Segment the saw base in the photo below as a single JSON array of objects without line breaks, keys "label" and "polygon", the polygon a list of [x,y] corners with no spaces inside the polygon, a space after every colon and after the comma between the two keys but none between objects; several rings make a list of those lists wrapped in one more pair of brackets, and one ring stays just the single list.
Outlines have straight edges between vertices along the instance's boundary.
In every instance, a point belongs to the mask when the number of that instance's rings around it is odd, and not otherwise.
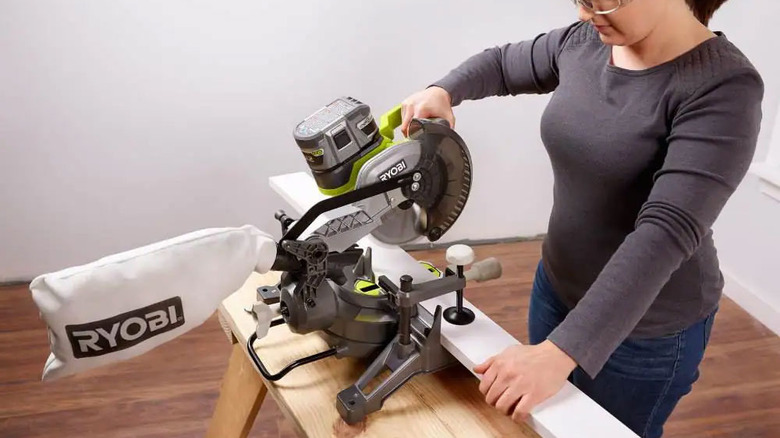
[{"label": "saw base", "polygon": [[[409,337],[411,342],[405,345],[401,343],[401,336],[396,336],[372,363],[354,385],[343,390],[337,396],[337,410],[347,424],[354,424],[360,422],[370,414],[380,410],[385,400],[410,379],[419,374],[435,372],[458,362],[441,344],[441,308],[437,308],[433,326],[429,328],[418,317],[412,325],[413,334]],[[386,369],[391,371],[390,375],[384,379],[369,393],[364,392],[368,385],[381,373]]]}]

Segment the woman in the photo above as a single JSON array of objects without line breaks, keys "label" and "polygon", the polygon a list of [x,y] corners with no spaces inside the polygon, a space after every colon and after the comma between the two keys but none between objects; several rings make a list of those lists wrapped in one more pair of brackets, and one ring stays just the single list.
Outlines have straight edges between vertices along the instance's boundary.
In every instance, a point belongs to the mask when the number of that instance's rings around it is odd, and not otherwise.
[{"label": "woman", "polygon": [[554,204],[532,293],[529,317],[530,346],[513,346],[476,367],[487,402],[516,420],[523,419],[534,407],[560,390],[567,378],[642,437],[658,437],[674,407],[695,383],[723,286],[710,227],[748,169],[754,153],[762,115],[763,81],[753,66],[723,34],[710,31],[706,24],[724,0],[578,0],[579,22],[523,42],[496,47],[473,56],[430,87],[408,98],[403,104],[404,130],[413,117],[442,117],[454,124],[452,109],[463,101],[495,96],[554,92],[541,120],[541,137],[551,160],[554,176]]}]

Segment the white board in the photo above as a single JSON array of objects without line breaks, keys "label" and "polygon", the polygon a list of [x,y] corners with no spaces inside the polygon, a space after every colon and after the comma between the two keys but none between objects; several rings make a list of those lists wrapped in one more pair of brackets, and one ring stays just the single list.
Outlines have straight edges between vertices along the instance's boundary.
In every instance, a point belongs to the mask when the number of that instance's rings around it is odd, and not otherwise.
[{"label": "white board", "polygon": [[[544,438],[609,438],[638,437],[633,432],[570,383],[566,383],[560,392],[535,408],[528,423]],[[442,345],[470,371],[477,365],[508,347],[519,343],[516,339],[464,298],[464,305],[474,311],[476,317],[474,322],[464,327],[442,322]],[[358,244],[361,248],[371,247],[373,252],[372,264],[377,276],[385,275],[396,283],[402,274],[412,275],[416,284],[436,277],[419,264],[417,260],[398,246],[385,244],[369,236],[360,240]],[[270,187],[301,215],[326,196],[320,193],[312,177],[305,172],[270,177]],[[445,309],[455,304],[455,292],[421,303],[432,315],[438,304]],[[332,213],[323,215],[329,219],[337,216]]]}]

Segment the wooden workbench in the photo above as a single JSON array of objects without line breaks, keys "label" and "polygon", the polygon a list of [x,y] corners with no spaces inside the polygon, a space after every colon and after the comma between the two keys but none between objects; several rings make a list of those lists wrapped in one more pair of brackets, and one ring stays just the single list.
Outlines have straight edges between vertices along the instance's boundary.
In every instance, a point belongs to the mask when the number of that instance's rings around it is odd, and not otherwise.
[{"label": "wooden workbench", "polygon": [[[229,438],[248,435],[266,393],[270,394],[301,437],[404,437],[412,435],[419,437],[539,437],[527,424],[518,425],[486,403],[478,388],[479,381],[460,364],[434,374],[416,376],[388,399],[381,411],[372,414],[361,423],[350,426],[343,421],[336,410],[336,394],[354,383],[367,366],[358,360],[329,358],[295,369],[278,382],[266,382],[255,369],[245,350],[246,340],[256,327],[253,317],[245,311],[256,299],[256,288],[261,285],[274,284],[279,280],[277,272],[263,275],[253,274],[241,288],[222,303],[218,312],[231,338],[235,342],[228,369],[223,379],[220,397],[208,433],[209,437]],[[291,333],[284,324],[271,329],[267,337],[255,343],[256,351],[270,372],[275,372],[296,359],[326,350],[327,344],[316,334],[302,336]]]}]

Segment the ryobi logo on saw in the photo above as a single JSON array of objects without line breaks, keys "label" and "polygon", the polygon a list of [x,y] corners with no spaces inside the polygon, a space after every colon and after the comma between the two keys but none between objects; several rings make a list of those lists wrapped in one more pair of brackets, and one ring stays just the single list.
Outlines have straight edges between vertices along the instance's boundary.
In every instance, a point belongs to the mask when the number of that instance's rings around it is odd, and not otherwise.
[{"label": "ryobi logo on saw", "polygon": [[182,305],[180,297],[174,297],[155,304],[121,314],[113,317],[90,323],[66,326],[66,332],[72,347],[75,358],[95,357],[129,348],[152,337],[162,334],[181,326],[185,323]]},{"label": "ryobi logo on saw", "polygon": [[407,165],[405,160],[401,160],[383,173],[379,177],[380,181],[385,181],[400,174],[402,172],[407,169]]}]

